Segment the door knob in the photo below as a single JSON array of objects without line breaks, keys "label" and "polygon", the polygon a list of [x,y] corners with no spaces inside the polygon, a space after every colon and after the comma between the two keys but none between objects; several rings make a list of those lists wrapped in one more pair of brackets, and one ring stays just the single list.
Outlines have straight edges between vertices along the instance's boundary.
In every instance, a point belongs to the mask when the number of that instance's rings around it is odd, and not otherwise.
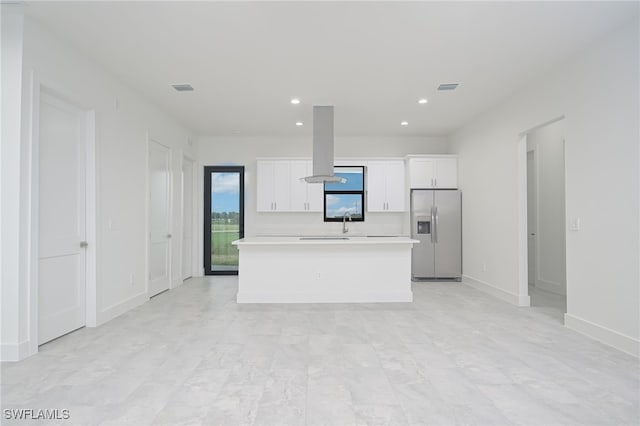
[{"label": "door knob", "polygon": [[169,238],[172,238],[172,236],[173,235],[169,234],[168,233],[167,238],[171,239]]},{"label": "door knob", "polygon": [[530,236],[535,236],[536,234],[535,233],[531,233]]},{"label": "door knob", "polygon": [[88,245],[89,244],[85,241],[81,241],[80,243],[80,247],[82,248],[86,248]]}]

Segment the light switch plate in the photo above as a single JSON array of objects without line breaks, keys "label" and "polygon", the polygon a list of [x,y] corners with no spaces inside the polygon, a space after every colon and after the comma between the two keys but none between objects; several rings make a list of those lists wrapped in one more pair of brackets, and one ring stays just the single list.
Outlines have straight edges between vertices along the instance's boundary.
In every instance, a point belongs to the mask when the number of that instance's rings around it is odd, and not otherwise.
[{"label": "light switch plate", "polygon": [[578,217],[571,219],[570,223],[569,228],[571,231],[580,231],[581,229],[581,219]]}]

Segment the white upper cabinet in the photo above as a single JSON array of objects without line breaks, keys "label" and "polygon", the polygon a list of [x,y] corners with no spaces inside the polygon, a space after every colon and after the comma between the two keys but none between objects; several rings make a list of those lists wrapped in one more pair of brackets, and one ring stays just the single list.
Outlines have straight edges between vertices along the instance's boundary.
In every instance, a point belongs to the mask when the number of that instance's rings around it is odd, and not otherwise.
[{"label": "white upper cabinet", "polygon": [[435,158],[434,187],[439,188],[454,189],[458,187],[457,178],[457,158]]},{"label": "white upper cabinet", "polygon": [[257,161],[257,171],[256,175],[257,183],[257,200],[256,209],[260,212],[290,211],[291,186],[290,183],[290,165],[288,161],[260,161]]},{"label": "white upper cabinet", "polygon": [[378,161],[368,161],[367,170],[367,212],[401,212],[405,211],[405,172],[404,161],[400,160],[382,160]]},{"label": "white upper cabinet", "polygon": [[433,187],[434,167],[434,159],[430,158],[411,158],[409,161],[410,187],[413,188],[429,188]]},{"label": "white upper cabinet", "polygon": [[290,211],[295,212],[319,212],[323,211],[323,184],[307,184],[302,178],[312,175],[312,162],[309,160],[293,160],[289,161],[290,167]]},{"label": "white upper cabinet", "polygon": [[449,189],[453,189],[457,188],[457,158],[453,157],[420,157],[409,159],[410,188],[426,188]]}]

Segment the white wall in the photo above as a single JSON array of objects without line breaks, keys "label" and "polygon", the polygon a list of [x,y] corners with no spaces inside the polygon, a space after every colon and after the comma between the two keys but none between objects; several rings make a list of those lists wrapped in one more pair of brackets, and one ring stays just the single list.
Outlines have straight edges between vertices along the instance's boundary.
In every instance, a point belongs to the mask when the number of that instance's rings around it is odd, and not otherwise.
[{"label": "white wall", "polygon": [[25,337],[26,324],[19,321],[20,313],[18,309],[21,298],[19,282],[20,274],[20,151],[21,122],[20,118],[23,50],[23,16],[1,6],[2,32],[0,38],[2,55],[1,71],[2,97],[2,114],[0,154],[1,178],[0,216],[1,324],[1,359],[17,359],[27,352],[28,346]]},{"label": "white wall", "polygon": [[[25,289],[29,288],[30,251],[29,242],[31,229],[29,219],[32,213],[30,202],[32,196],[31,175],[31,113],[38,105],[33,105],[32,82],[85,109],[95,111],[97,230],[96,241],[88,241],[97,251],[97,324],[105,322],[148,299],[146,292],[146,221],[147,140],[148,136],[172,148],[173,192],[174,202],[173,207],[174,223],[180,223],[181,201],[180,173],[183,152],[191,152],[187,130],[162,111],[63,42],[31,19],[25,17],[21,122],[22,126],[20,185],[21,201],[20,222],[22,226],[20,235],[21,243],[20,258],[27,261],[21,266],[20,279],[14,282],[3,281],[3,293],[20,289],[20,300],[3,298],[3,327],[16,328],[16,334],[3,334],[3,348],[19,342],[34,340],[33,332],[25,328],[30,319],[30,298]],[[180,277],[180,242],[182,237],[178,229],[174,229],[174,256],[172,276]],[[20,317],[5,317],[5,311],[10,311],[15,303]],[[135,277],[132,285],[129,281],[131,274]]]},{"label": "white wall", "polygon": [[[519,246],[518,221],[519,172],[519,157],[525,150],[518,151],[519,134],[554,118],[565,115],[566,209],[568,220],[580,217],[583,229],[566,234],[568,312],[565,318],[566,325],[631,353],[638,354],[638,339],[640,335],[639,202],[639,57],[638,20],[595,44],[589,49],[533,83],[501,104],[490,109],[451,136],[452,151],[459,154],[459,178],[464,197],[463,222],[463,268],[466,276],[474,278],[477,286],[511,297],[519,296],[518,250]],[[488,265],[485,272],[481,266],[484,261]]]},{"label": "white wall", "polygon": [[537,217],[536,236],[537,244],[535,280],[536,286],[544,290],[562,294],[566,294],[565,241],[565,192],[563,119],[530,132],[527,136],[527,149],[535,151],[536,165],[536,179]]},{"label": "white wall", "polygon": [[[201,137],[197,139],[200,189],[202,186],[202,165],[245,165],[245,236],[266,235],[285,235],[341,233],[342,223],[324,223],[322,213],[256,213],[256,157],[312,157],[312,136],[307,137]],[[410,138],[354,137],[335,137],[335,158],[402,157],[408,154],[448,154],[448,144],[445,137]],[[349,225],[350,233],[361,234],[373,233],[390,234],[399,234],[408,233],[408,216],[404,213],[366,213],[364,222],[354,222]],[[198,220],[199,238],[202,242],[202,220]],[[200,195],[199,209],[202,215],[202,195]]]}]

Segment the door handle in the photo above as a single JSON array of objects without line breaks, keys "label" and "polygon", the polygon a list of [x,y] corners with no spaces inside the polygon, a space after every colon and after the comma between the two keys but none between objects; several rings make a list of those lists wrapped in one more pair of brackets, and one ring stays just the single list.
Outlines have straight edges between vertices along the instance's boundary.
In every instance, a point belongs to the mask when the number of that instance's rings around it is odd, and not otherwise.
[{"label": "door handle", "polygon": [[167,234],[167,238],[170,239],[172,238],[172,234]]},{"label": "door handle", "polygon": [[432,205],[431,210],[431,233],[430,238],[431,236],[431,242],[434,243],[435,243],[435,221],[434,208]]},{"label": "door handle", "polygon": [[435,210],[435,220],[434,225],[435,243],[439,242],[438,241],[438,223],[439,219],[438,214],[438,209],[436,205]]},{"label": "door handle", "polygon": [[81,241],[80,243],[80,247],[83,248],[89,247],[88,246],[88,242],[86,241]]}]

